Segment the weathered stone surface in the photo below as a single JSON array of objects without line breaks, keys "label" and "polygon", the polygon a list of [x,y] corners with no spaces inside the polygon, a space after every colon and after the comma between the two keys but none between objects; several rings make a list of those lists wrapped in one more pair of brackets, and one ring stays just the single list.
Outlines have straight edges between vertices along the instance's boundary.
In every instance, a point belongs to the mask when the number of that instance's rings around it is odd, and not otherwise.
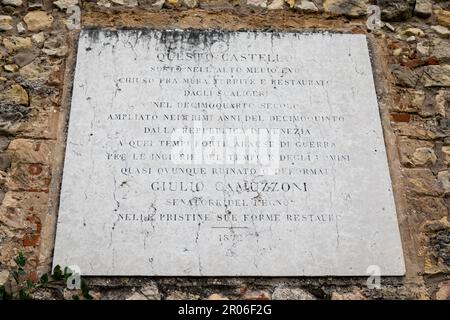
[{"label": "weathered stone surface", "polygon": [[199,300],[201,296],[187,292],[176,291],[172,291],[167,295],[166,300]]},{"label": "weathered stone surface", "polygon": [[68,48],[65,44],[64,38],[60,37],[52,37],[45,41],[42,51],[46,54],[50,56],[64,57],[67,53],[68,52]]},{"label": "weathered stone surface", "polygon": [[25,163],[42,164],[50,164],[52,161],[52,153],[55,143],[54,141],[44,140],[18,139],[14,139],[9,143],[8,151],[12,156],[15,162]]},{"label": "weathered stone surface", "polygon": [[434,196],[438,196],[443,194],[443,190],[440,184],[437,179],[429,169],[406,169],[402,171],[405,178],[406,185],[408,189],[415,193],[419,195]]},{"label": "weathered stone surface", "polygon": [[134,7],[138,5],[138,1],[136,0],[112,0],[110,1],[116,4],[123,5],[129,7]]},{"label": "weathered stone surface", "polygon": [[0,153],[0,170],[2,171],[6,171],[11,165],[11,159],[9,155],[10,154],[4,153]]},{"label": "weathered stone surface", "polygon": [[24,18],[24,22],[26,23],[28,30],[34,32],[43,30],[47,29],[52,26],[53,21],[53,17],[45,12],[46,11],[30,11]]},{"label": "weathered stone surface", "polygon": [[404,35],[409,36],[423,37],[425,35],[424,31],[419,28],[409,28],[404,31],[403,32]]},{"label": "weathered stone surface", "polygon": [[12,20],[13,21],[11,16],[1,15],[0,16],[0,31],[7,31],[12,29],[13,28],[12,24]]},{"label": "weathered stone surface", "polygon": [[183,0],[183,3],[189,8],[195,8],[197,6],[198,2],[197,0]]},{"label": "weathered stone surface", "polygon": [[436,13],[437,18],[437,22],[441,25],[446,27],[450,27],[450,11],[444,10],[438,10]]},{"label": "weathered stone surface", "polygon": [[316,300],[316,299],[313,295],[306,291],[299,288],[289,288],[282,286],[275,288],[274,292],[272,294],[272,299],[275,300]]},{"label": "weathered stone surface", "polygon": [[450,65],[439,66],[441,65],[432,65],[424,67],[424,71],[423,75],[421,79],[425,87],[450,87]]},{"label": "weathered stone surface", "polygon": [[4,136],[0,136],[0,152],[1,152],[5,151],[10,143],[10,139],[9,138]]},{"label": "weathered stone surface", "polygon": [[270,293],[266,291],[260,290],[246,290],[242,297],[242,300],[271,300],[272,298]]},{"label": "weathered stone surface", "polygon": [[15,63],[20,67],[23,67],[29,64],[36,59],[39,55],[39,51],[35,50],[33,50],[27,49],[29,50],[24,50],[16,54],[15,54],[13,58]]},{"label": "weathered stone surface", "polygon": [[16,37],[12,36],[14,37],[4,38],[3,40],[3,44],[7,50],[11,53],[19,51],[25,49],[31,49],[32,47],[31,37]]},{"label": "weathered stone surface", "polygon": [[148,285],[147,285],[140,289],[140,291],[147,299],[152,300],[159,300],[161,299],[161,295],[157,286],[155,283],[153,283]]},{"label": "weathered stone surface", "polygon": [[71,6],[76,5],[78,4],[79,0],[58,0],[53,2],[53,4],[57,7],[62,10],[66,10],[67,8]]},{"label": "weathered stone surface", "polygon": [[427,0],[416,0],[416,2],[414,10],[415,15],[423,18],[427,18],[431,16],[432,12],[432,5],[431,1]]},{"label": "weathered stone surface", "polygon": [[408,88],[415,88],[419,80],[419,75],[410,69],[409,68],[399,67],[395,67],[394,71],[393,69],[393,74],[396,76],[398,85]]},{"label": "weathered stone surface", "polygon": [[278,10],[283,9],[285,1],[283,0],[274,0],[266,7],[270,10]]},{"label": "weathered stone surface", "polygon": [[440,36],[444,38],[449,38],[450,36],[450,30],[448,28],[441,26],[437,25],[435,26],[431,26],[431,29],[435,32]]},{"label": "weathered stone surface", "polygon": [[436,293],[436,300],[450,300],[450,281],[445,281],[441,283],[440,282],[438,289],[438,290]]},{"label": "weathered stone surface", "polygon": [[315,2],[304,0],[302,0],[298,3],[297,3],[295,7],[303,11],[303,12],[310,13],[318,12],[319,10],[315,4],[313,3]]},{"label": "weathered stone surface", "polygon": [[356,289],[352,292],[347,292],[343,293],[337,292],[333,292],[331,296],[331,300],[367,300],[367,298],[360,290]]},{"label": "weathered stone surface", "polygon": [[[203,177],[196,177],[205,185],[202,190],[191,189],[178,196],[189,201],[194,198],[213,200],[207,221],[197,215],[203,210],[183,206],[183,215],[175,218],[181,223],[172,223],[172,214],[181,205],[167,200],[174,196],[161,183],[187,180],[185,176],[171,175],[148,191],[148,175],[124,174],[125,160],[106,161],[105,154],[118,149],[115,131],[127,140],[157,138],[152,134],[143,137],[142,122],[115,120],[115,113],[123,114],[125,106],[141,105],[143,83],[130,84],[115,82],[119,74],[141,75],[143,62],[163,66],[166,49],[160,40],[161,31],[150,31],[152,36],[142,35],[136,40],[136,30],[124,30],[117,33],[117,44],[113,51],[104,49],[105,31],[86,30],[80,36],[64,172],[54,263],[62,265],[76,264],[88,275],[236,275],[366,275],[367,266],[375,263],[382,266],[385,274],[403,274],[403,264],[398,228],[366,38],[362,35],[274,33],[217,33],[217,39],[210,43],[209,33],[196,31],[195,37],[203,39],[205,52],[216,52],[197,59],[184,60],[184,79],[203,78],[192,89],[216,92],[217,87],[227,93],[222,102],[234,101],[235,90],[248,90],[245,80],[230,88],[227,82],[214,85],[211,72],[196,73],[204,58],[213,59],[215,68],[220,66],[226,70],[240,66],[241,70],[264,66],[270,61],[261,54],[267,52],[278,53],[280,58],[289,49],[293,56],[269,62],[280,71],[274,74],[263,72],[256,76],[259,84],[253,89],[274,92],[263,97],[239,97],[239,101],[253,101],[257,107],[260,103],[289,103],[301,105],[302,114],[328,114],[332,103],[333,113],[345,117],[347,124],[311,124],[315,132],[311,138],[333,141],[333,154],[350,154],[351,170],[346,155],[340,160],[328,155],[331,150],[311,151],[318,156],[310,165],[334,168],[333,172],[322,177],[311,177],[316,189],[307,194],[263,195],[273,200],[285,201],[313,215],[326,212],[331,206],[346,218],[306,218],[286,216],[287,207],[255,208],[250,204],[238,209],[227,204],[225,219],[221,202],[225,198],[246,201],[257,189],[240,192],[232,186],[253,178],[252,174],[215,175],[213,171]],[[153,83],[146,83],[145,91],[169,98],[169,110],[155,109],[155,114],[163,120],[173,107],[186,101],[186,88],[172,83],[159,86],[160,74],[148,72],[145,79],[159,79]],[[255,107],[243,111],[249,116],[264,113],[257,122],[266,129],[275,124],[288,128],[294,125],[289,120],[294,111],[268,107],[262,112]],[[326,81],[285,84],[281,70],[306,60],[310,79],[328,79]],[[176,54],[182,55],[198,45],[182,39],[191,39],[191,31],[165,31],[163,36],[173,39]],[[129,212],[141,212],[143,207],[158,212],[158,218],[139,225],[123,218]],[[208,110],[213,117],[205,122],[210,128],[223,127],[223,110]],[[227,236],[222,239],[223,229],[230,228],[230,221],[243,237],[237,244]],[[247,120],[228,120],[226,126],[233,130],[254,125]],[[311,243],[311,231],[327,235],[319,248]],[[170,153],[172,148],[148,147],[146,155]],[[171,131],[180,125],[176,117],[160,125]],[[248,55],[250,51],[259,53],[257,60],[229,58]],[[279,174],[274,181],[290,181],[295,174]],[[186,105],[186,116],[195,120],[196,109]],[[175,171],[179,170],[176,162],[166,161],[164,165]],[[209,103],[218,103],[214,94],[201,99]],[[297,250],[294,243],[304,243],[309,252]],[[156,169],[162,164],[152,160],[144,165]],[[280,170],[298,161],[295,156],[288,164],[280,164]],[[111,115],[111,119],[91,118],[98,114]],[[156,249],[162,240],[170,251]],[[280,220],[276,223],[268,214],[280,214]],[[122,152],[132,157],[129,147],[121,147]],[[220,162],[217,168],[235,167],[234,163],[226,165]],[[296,156],[300,152],[295,149],[283,151]],[[221,189],[224,179],[231,190]],[[170,134],[159,132],[167,139],[171,139]],[[131,112],[146,113],[147,108]],[[367,188],[361,188],[361,180],[365,181]],[[136,43],[128,46],[131,36]],[[334,83],[331,88],[323,86],[327,83]],[[181,263],[168,263],[178,258]],[[137,60],[128,59],[131,53]],[[90,243],[89,251],[83,244]],[[267,175],[268,182],[275,177]],[[134,243],[132,248],[123,245]],[[329,55],[330,47],[335,54]],[[214,165],[204,168],[209,171]],[[270,252],[264,249],[270,245]]]},{"label": "weathered stone surface", "polygon": [[27,105],[28,105],[29,100],[27,91],[20,85],[18,84],[14,84],[8,89],[4,92],[0,94],[0,101],[10,104]]},{"label": "weathered stone surface", "polygon": [[408,167],[417,167],[433,165],[437,162],[437,158],[433,149],[434,144],[430,142],[414,140],[406,138],[401,138],[399,142],[400,156],[400,160],[402,164]]},{"label": "weathered stone surface", "polygon": [[7,281],[10,275],[10,272],[7,270],[4,270],[0,271],[0,286],[6,285],[5,284]]},{"label": "weathered stone surface", "polygon": [[17,6],[22,6],[23,2],[23,0],[2,0],[2,3],[5,5],[9,5],[19,7]]},{"label": "weathered stone surface", "polygon": [[136,292],[134,292],[134,293],[125,299],[126,300],[147,300],[146,295],[145,297],[142,293]]},{"label": "weathered stone surface", "polygon": [[413,13],[415,0],[380,0],[377,2],[381,9],[381,17],[383,21],[402,21],[407,19],[411,17]]},{"label": "weathered stone surface", "polygon": [[444,156],[444,162],[446,165],[450,166],[450,146],[443,146],[442,148],[442,152]]},{"label": "weathered stone surface", "polygon": [[13,134],[17,131],[21,124],[20,122],[27,117],[29,111],[27,107],[19,105],[7,104],[0,102],[0,132],[5,132],[9,134]]},{"label": "weathered stone surface", "polygon": [[347,1],[345,0],[325,0],[324,4],[323,2],[324,11],[328,13],[347,16],[350,17],[357,17],[361,16],[366,15],[368,6],[370,1],[364,0]]},{"label": "weathered stone surface", "polygon": [[433,45],[431,49],[431,55],[436,58],[439,62],[441,64],[449,63],[450,61],[450,41],[439,41],[439,42]]},{"label": "weathered stone surface", "polygon": [[229,299],[221,294],[215,293],[211,294],[208,298],[208,300],[229,300]]},{"label": "weathered stone surface", "polygon": [[31,164],[13,164],[10,169],[11,178],[7,181],[6,185],[9,190],[18,191],[43,192],[47,192],[50,185],[51,179],[51,169],[49,165]]},{"label": "weathered stone surface", "polygon": [[448,171],[442,171],[438,173],[438,179],[440,183],[441,184],[445,194],[450,194],[450,171],[446,170]]}]

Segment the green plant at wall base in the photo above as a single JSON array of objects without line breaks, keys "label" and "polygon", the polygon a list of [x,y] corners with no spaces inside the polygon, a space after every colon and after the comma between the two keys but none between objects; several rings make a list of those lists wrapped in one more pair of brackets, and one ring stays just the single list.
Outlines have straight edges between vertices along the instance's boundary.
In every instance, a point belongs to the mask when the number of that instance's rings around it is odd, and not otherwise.
[{"label": "green plant at wall base", "polygon": [[[17,269],[12,271],[11,274],[17,285],[17,292],[9,292],[4,286],[0,286],[0,300],[10,300],[15,299],[26,300],[31,298],[31,294],[37,290],[37,289],[44,288],[58,289],[63,290],[69,279],[73,274],[71,268],[65,267],[63,271],[59,265],[55,266],[52,274],[44,273],[36,283],[26,278],[25,265],[26,267],[27,260],[26,256],[21,252],[14,260],[17,265]],[[90,301],[92,297],[89,293],[89,289],[84,279],[81,279],[81,296],[76,294],[72,296],[72,300],[79,300],[83,298]]]}]

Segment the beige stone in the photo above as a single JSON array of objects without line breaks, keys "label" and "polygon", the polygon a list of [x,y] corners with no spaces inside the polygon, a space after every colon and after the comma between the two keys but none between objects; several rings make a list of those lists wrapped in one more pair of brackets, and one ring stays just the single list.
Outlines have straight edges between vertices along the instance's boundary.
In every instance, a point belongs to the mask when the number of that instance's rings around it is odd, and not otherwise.
[{"label": "beige stone", "polygon": [[51,164],[53,157],[53,151],[55,143],[54,141],[46,140],[19,139],[18,139],[13,139],[10,143],[8,147],[8,152],[10,152],[13,158],[14,162],[28,163]]},{"label": "beige stone", "polygon": [[13,21],[11,16],[1,15],[0,16],[0,31],[7,31],[12,29],[12,23]]},{"label": "beige stone", "polygon": [[28,49],[32,48],[32,42],[30,37],[18,37],[12,36],[14,37],[4,38],[3,40],[3,44],[5,47],[10,53],[24,49]]},{"label": "beige stone", "polygon": [[211,294],[208,298],[208,300],[229,300],[229,299],[221,294],[215,293],[213,294]]},{"label": "beige stone", "polygon": [[436,300],[450,300],[450,281],[445,281],[441,283],[440,282],[438,291],[436,293]]},{"label": "beige stone", "polygon": [[12,104],[28,105],[29,100],[27,91],[20,85],[18,84],[13,84],[4,94],[0,93],[0,99]]},{"label": "beige stone", "polygon": [[444,10],[437,10],[436,12],[437,22],[441,25],[446,27],[450,27],[450,11]]},{"label": "beige stone", "polygon": [[442,147],[442,151],[444,158],[444,163],[448,166],[450,166],[450,146],[444,146]]},{"label": "beige stone", "polygon": [[24,22],[26,23],[28,30],[33,32],[45,30],[51,26],[53,22],[53,17],[45,12],[46,11],[30,11],[24,18]]},{"label": "beige stone", "polygon": [[6,270],[2,270],[0,273],[0,286],[3,286],[7,281],[9,277],[10,272]]},{"label": "beige stone", "polygon": [[407,28],[403,33],[404,35],[409,36],[423,37],[425,34],[422,29],[416,28]]},{"label": "beige stone", "polygon": [[430,169],[403,169],[404,182],[407,189],[418,195],[435,196],[439,196],[443,194],[443,190],[442,186],[436,178]]}]

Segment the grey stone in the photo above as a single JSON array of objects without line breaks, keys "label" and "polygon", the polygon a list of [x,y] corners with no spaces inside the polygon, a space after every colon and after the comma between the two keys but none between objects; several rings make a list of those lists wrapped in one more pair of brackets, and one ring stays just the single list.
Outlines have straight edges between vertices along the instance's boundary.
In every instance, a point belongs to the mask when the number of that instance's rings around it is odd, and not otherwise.
[{"label": "grey stone", "polygon": [[0,153],[0,170],[2,171],[6,171],[9,167],[10,169],[11,163],[11,157],[6,153]]},{"label": "grey stone", "polygon": [[424,71],[421,80],[425,87],[450,87],[450,66],[446,65],[442,66],[438,65],[432,65],[424,67]]},{"label": "grey stone", "polygon": [[10,139],[9,138],[4,136],[0,136],[0,152],[2,152],[6,150],[9,145],[10,141]]},{"label": "grey stone", "polygon": [[356,0],[352,1],[342,0],[325,0],[323,4],[324,10],[325,12],[335,14],[342,15],[350,17],[357,17],[361,16],[366,15],[369,2],[368,0]]},{"label": "grey stone", "polygon": [[432,5],[431,1],[427,0],[416,0],[416,2],[414,10],[415,15],[419,17],[426,18],[430,17],[432,13]]},{"label": "grey stone", "polygon": [[411,17],[413,13],[415,0],[378,0],[377,2],[381,9],[381,17],[383,21],[402,21],[407,19]]},{"label": "grey stone", "polygon": [[[366,36],[350,34],[314,33],[217,32],[182,30],[83,30],[79,39],[53,264],[78,265],[84,275],[227,276],[294,276],[365,275],[369,265],[379,265],[384,275],[403,275],[404,265],[385,147]],[[274,147],[255,150],[224,150],[220,139],[232,139],[236,145],[256,145],[255,134],[270,131],[272,144],[261,135],[258,142]],[[270,297],[269,292],[256,290],[254,294],[246,293],[247,298]],[[171,292],[168,298],[193,297],[185,293]],[[190,146],[212,145],[216,147],[194,151]]]},{"label": "grey stone", "polygon": [[450,37],[450,30],[447,28],[443,26],[435,25],[437,26],[431,26],[431,29],[437,33],[440,36],[444,38],[446,38]]},{"label": "grey stone", "polygon": [[16,64],[20,67],[23,67],[29,64],[36,59],[39,55],[39,51],[35,50],[26,49],[14,55],[13,59],[15,63]]},{"label": "grey stone", "polygon": [[7,5],[16,6],[14,7],[22,6],[23,2],[23,0],[2,0],[2,4]]},{"label": "grey stone", "polygon": [[431,56],[435,57],[441,64],[449,63],[450,61],[450,42],[448,41],[441,41],[436,44],[433,45],[431,51]]},{"label": "grey stone", "polygon": [[280,286],[275,289],[272,295],[272,299],[275,300],[316,300],[316,297],[308,292],[299,288],[290,288],[282,286]]}]

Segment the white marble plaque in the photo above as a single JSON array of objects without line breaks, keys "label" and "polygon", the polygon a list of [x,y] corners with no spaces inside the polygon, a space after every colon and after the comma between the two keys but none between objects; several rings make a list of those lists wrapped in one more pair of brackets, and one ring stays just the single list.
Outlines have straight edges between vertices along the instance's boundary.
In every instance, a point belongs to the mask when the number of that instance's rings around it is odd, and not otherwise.
[{"label": "white marble plaque", "polygon": [[383,275],[403,275],[405,271],[398,224],[366,37],[362,35],[318,33],[219,32],[134,30],[85,30],[80,35],[74,81],[54,257],[54,265],[67,266],[78,265],[83,275],[238,276],[363,276],[378,271]]}]

